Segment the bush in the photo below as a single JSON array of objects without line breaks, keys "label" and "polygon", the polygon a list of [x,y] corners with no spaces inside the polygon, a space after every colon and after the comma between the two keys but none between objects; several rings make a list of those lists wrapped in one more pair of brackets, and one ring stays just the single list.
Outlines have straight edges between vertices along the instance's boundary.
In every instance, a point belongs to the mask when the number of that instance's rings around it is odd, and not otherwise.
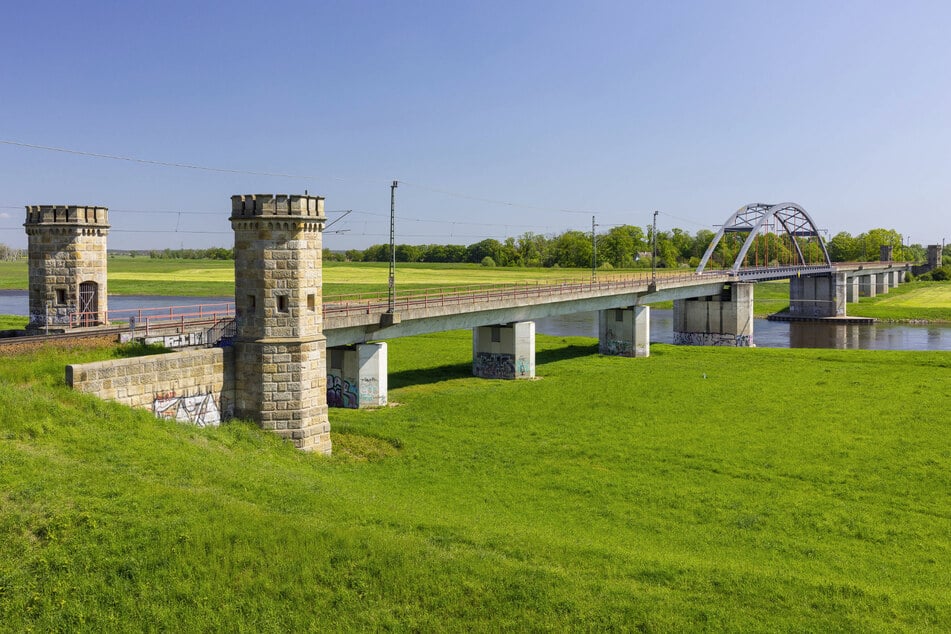
[{"label": "bush", "polygon": [[613,270],[614,266],[609,262],[603,262],[603,263],[599,265],[598,269],[603,270]]},{"label": "bush", "polygon": [[488,267],[495,267],[496,265],[495,261],[489,256],[485,256],[481,261],[481,266]]},{"label": "bush", "polygon": [[931,273],[931,279],[935,281],[946,281],[951,279],[951,266],[944,266],[934,269]]}]

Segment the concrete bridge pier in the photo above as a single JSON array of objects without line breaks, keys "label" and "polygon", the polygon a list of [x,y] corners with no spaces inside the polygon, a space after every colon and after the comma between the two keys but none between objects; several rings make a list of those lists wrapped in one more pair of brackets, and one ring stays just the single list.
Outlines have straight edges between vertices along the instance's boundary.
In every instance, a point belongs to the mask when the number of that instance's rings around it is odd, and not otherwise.
[{"label": "concrete bridge pier", "polygon": [[904,272],[900,270],[897,270],[892,272],[891,286],[894,288],[900,285],[904,279]]},{"label": "concrete bridge pier", "polygon": [[814,317],[821,318],[841,316],[846,316],[847,275],[843,273],[799,276],[790,279],[790,315],[801,317]]},{"label": "concrete bridge pier", "polygon": [[875,297],[877,288],[877,276],[874,274],[859,275],[859,284],[860,296],[865,297]]},{"label": "concrete bridge pier", "polygon": [[847,278],[847,301],[850,303],[858,303],[860,300],[860,281],[858,277]]},{"label": "concrete bridge pier", "polygon": [[335,407],[360,409],[386,406],[388,385],[387,364],[387,344],[382,342],[350,345],[329,348],[327,356],[327,403],[329,407]]},{"label": "concrete bridge pier", "polygon": [[891,282],[892,272],[883,272],[876,276],[876,294],[887,294],[892,285]]},{"label": "concrete bridge pier", "polygon": [[649,339],[650,333],[649,322],[650,310],[649,306],[639,305],[627,308],[603,310],[599,311],[599,354],[606,355],[642,358],[649,357],[650,349]]},{"label": "concrete bridge pier", "polygon": [[514,322],[504,325],[480,326],[473,329],[473,374],[478,377],[504,379],[529,379],[535,377],[535,324],[532,320],[523,322]]},{"label": "concrete bridge pier", "polygon": [[753,283],[734,282],[724,286],[723,291],[718,295],[674,300],[674,343],[682,345],[711,345],[745,347],[753,347]]}]

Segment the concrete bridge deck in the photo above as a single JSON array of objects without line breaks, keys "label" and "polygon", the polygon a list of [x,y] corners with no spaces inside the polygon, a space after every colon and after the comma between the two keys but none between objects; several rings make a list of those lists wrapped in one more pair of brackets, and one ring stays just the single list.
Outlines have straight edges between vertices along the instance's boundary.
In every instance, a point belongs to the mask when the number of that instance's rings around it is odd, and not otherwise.
[{"label": "concrete bridge deck", "polygon": [[904,263],[850,263],[833,266],[750,268],[737,271],[717,271],[658,274],[655,282],[650,273],[628,276],[606,276],[588,281],[562,282],[554,284],[532,283],[505,286],[419,291],[395,299],[393,314],[389,314],[387,298],[337,301],[328,298],[323,308],[323,330],[330,347],[450,330],[527,321],[553,316],[647,305],[661,302],[717,295],[728,283],[767,281],[814,275],[844,274],[846,278],[908,268]]}]

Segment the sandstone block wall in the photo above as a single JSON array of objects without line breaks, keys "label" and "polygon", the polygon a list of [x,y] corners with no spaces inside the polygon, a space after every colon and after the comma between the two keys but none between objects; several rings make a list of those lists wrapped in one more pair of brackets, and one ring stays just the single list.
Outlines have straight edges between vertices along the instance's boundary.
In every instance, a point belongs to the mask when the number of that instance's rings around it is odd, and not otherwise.
[{"label": "sandstone block wall", "polygon": [[[108,211],[105,207],[83,206],[38,205],[27,207],[25,227],[28,238],[30,324],[27,329],[36,330],[50,326],[69,326],[71,315],[83,310],[92,310],[80,322],[92,325],[103,322],[108,308],[106,239],[109,231]],[[93,285],[95,299],[92,306],[81,306],[80,287],[83,282]]]},{"label": "sandstone block wall", "polygon": [[231,416],[234,408],[235,389],[233,348],[211,348],[66,366],[66,382],[73,389],[134,407],[149,409],[158,415],[205,425],[212,424]]}]

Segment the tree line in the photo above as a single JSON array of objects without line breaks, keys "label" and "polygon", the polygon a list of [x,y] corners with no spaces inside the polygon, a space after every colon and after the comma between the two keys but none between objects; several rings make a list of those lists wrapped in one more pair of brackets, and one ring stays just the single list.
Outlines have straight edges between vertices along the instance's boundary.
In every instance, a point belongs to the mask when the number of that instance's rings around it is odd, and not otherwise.
[{"label": "tree line", "polygon": [[[503,240],[487,239],[468,245],[442,244],[416,245],[400,244],[395,247],[396,261],[401,262],[472,263],[493,266],[558,267],[589,268],[596,262],[597,268],[634,268],[651,266],[653,239],[651,226],[645,229],[631,225],[620,225],[598,234],[593,241],[590,232],[571,230],[551,237],[530,232]],[[926,250],[920,245],[901,245],[901,234],[893,230],[879,228],[853,236],[847,232],[840,232],[825,244],[833,261],[879,261],[882,245],[892,247],[892,259],[898,261],[922,261]],[[696,267],[715,235],[713,231],[702,229],[693,234],[678,228],[657,232],[657,267],[668,268],[685,266]],[[795,262],[795,247],[788,237],[776,234],[758,235],[746,258],[750,265],[776,265]],[[368,262],[386,262],[390,260],[389,244],[376,244],[362,250],[353,249],[342,252],[324,251],[325,259],[335,261]],[[724,235],[708,266],[731,266],[739,252],[746,235]],[[800,249],[818,256],[818,244],[799,237]]]},{"label": "tree line", "polygon": [[[632,225],[619,225],[597,234],[593,241],[591,233],[573,230],[550,236],[528,232],[501,241],[491,238],[467,245],[452,244],[396,245],[396,261],[401,262],[444,263],[473,263],[488,266],[589,268],[596,262],[597,268],[650,268],[653,238],[652,227],[643,228]],[[918,262],[926,260],[926,249],[919,244],[903,245],[901,234],[891,229],[876,228],[854,236],[847,232],[839,232],[825,243],[832,261],[879,261],[882,246],[892,246],[892,260]],[[715,234],[711,230],[702,229],[693,234],[678,228],[657,232],[657,267],[696,267]],[[749,264],[775,265],[794,261],[794,248],[788,238],[775,234],[759,235],[747,256]],[[128,252],[131,256],[144,255],[152,259],[197,259],[234,260],[234,248],[212,247],[201,249],[170,249]],[[385,262],[390,260],[389,244],[376,244],[367,248],[342,251],[323,250],[323,258],[328,261]],[[724,236],[708,266],[731,266],[746,235]],[[23,251],[0,244],[0,261],[23,258]],[[801,247],[805,252],[811,247],[806,240],[800,239]],[[951,244],[945,250],[945,257],[951,257]]]}]

